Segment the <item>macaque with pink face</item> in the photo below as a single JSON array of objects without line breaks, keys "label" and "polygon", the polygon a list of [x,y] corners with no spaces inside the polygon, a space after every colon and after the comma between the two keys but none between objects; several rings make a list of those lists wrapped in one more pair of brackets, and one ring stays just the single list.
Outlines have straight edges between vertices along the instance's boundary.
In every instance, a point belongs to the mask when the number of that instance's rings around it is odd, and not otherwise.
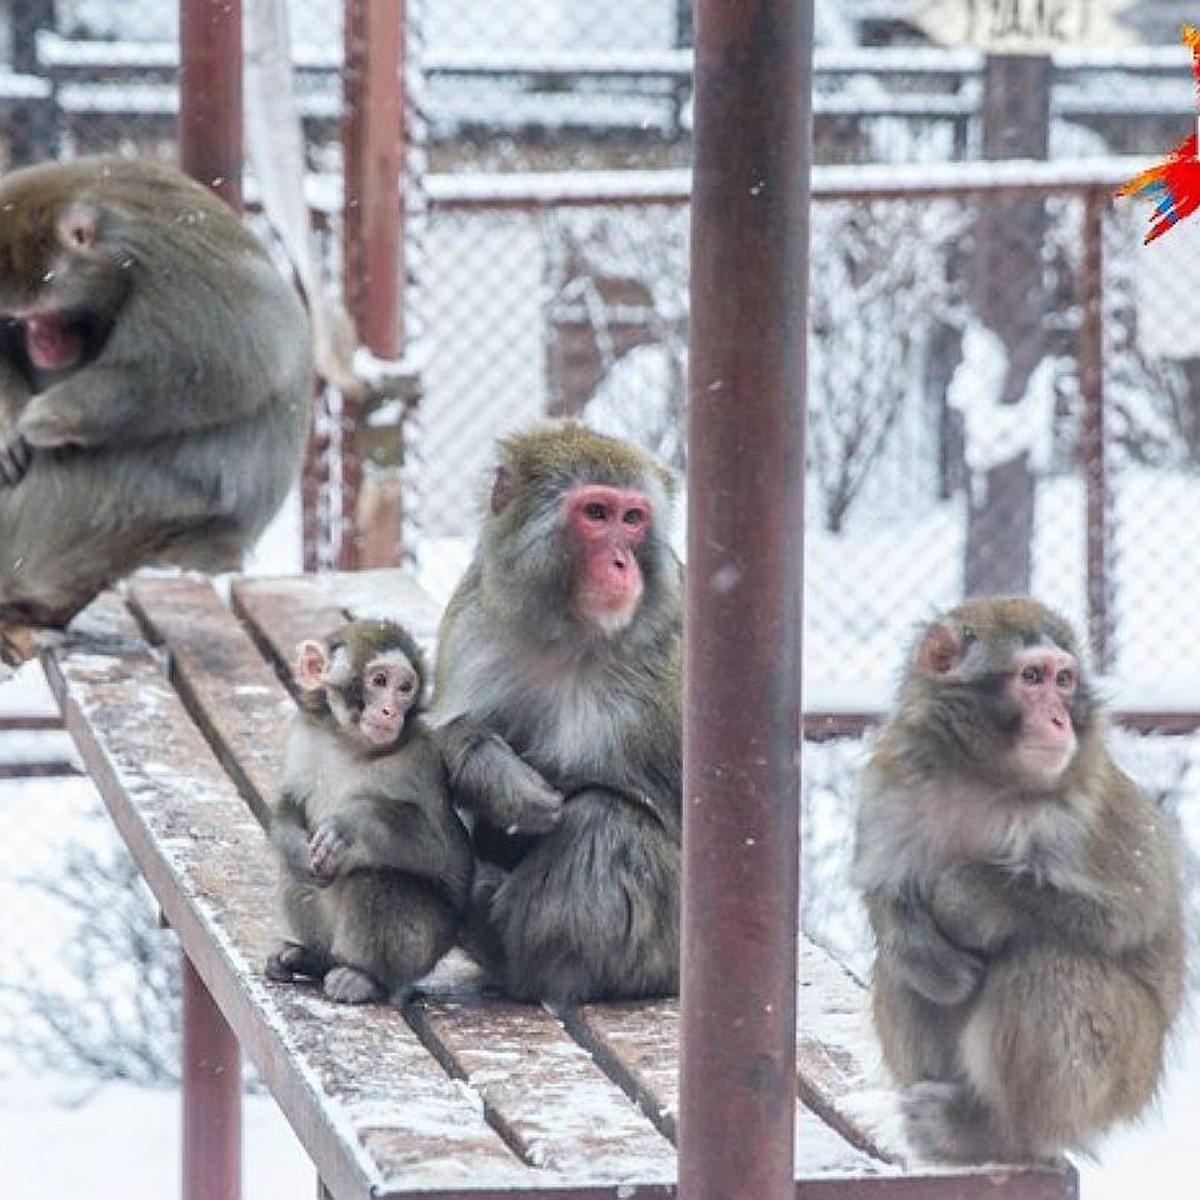
[{"label": "macaque with pink face", "polygon": [[530,1000],[574,1001],[672,994],[678,988],[681,747],[681,571],[668,539],[674,479],[641,450],[571,421],[526,430],[503,441],[476,553],[442,620],[433,709],[456,803],[475,816],[475,849],[486,862],[472,906],[470,947],[511,995]]},{"label": "macaque with pink face", "polygon": [[289,738],[269,834],[281,861],[280,902],[287,935],[267,962],[267,975],[277,980],[310,979],[321,983],[330,999],[358,1003],[402,992],[430,970],[457,939],[474,873],[469,839],[451,804],[440,749],[421,718],[424,670],[419,649],[407,631],[390,621],[356,621],[325,641],[307,640],[299,647],[296,675],[303,695]]},{"label": "macaque with pink face", "polygon": [[865,775],[858,820],[855,877],[865,896],[876,943],[872,1009],[886,1064],[900,1085],[910,1140],[930,1158],[967,1161],[1045,1158],[1085,1147],[1114,1122],[1133,1117],[1153,1099],[1161,1075],[1166,1035],[1180,1007],[1183,977],[1183,926],[1179,867],[1171,834],[1162,816],[1115,763],[1105,743],[1104,725],[1069,623],[1036,601],[1022,598],[972,599],[931,622],[920,634],[905,673],[896,707],[880,735]]}]

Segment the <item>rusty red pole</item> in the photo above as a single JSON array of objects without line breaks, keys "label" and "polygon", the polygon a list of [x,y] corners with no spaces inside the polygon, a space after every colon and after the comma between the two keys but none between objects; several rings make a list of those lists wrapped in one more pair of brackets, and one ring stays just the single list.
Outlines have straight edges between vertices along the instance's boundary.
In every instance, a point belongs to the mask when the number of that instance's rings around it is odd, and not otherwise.
[{"label": "rusty red pole", "polygon": [[243,130],[242,105],[242,17],[240,0],[180,0],[180,106],[179,127],[180,165],[185,172],[210,187],[240,213],[242,208]]},{"label": "rusty red pole", "polygon": [[799,788],[804,386],[812,0],[697,0],[688,453],[689,503],[685,682],[683,927],[679,1194],[682,1200],[779,1200],[794,1196],[795,1059],[799,858]]},{"label": "rusty red pole", "polygon": [[[241,1084],[240,1051],[236,1038],[188,959],[183,955],[182,988],[182,1095],[183,1111],[182,1200],[237,1200],[241,1193]],[[240,0],[180,0],[180,90],[179,151],[181,168],[212,189],[240,213],[242,209],[242,29]]]},{"label": "rusty red pole", "polygon": [[[405,13],[404,0],[347,0],[345,7],[345,107],[347,115],[343,129],[344,173],[344,292],[362,344],[381,358],[397,358],[402,344],[402,171],[404,124],[403,45]],[[343,415],[343,522],[339,567],[393,565],[398,559],[400,529],[398,504],[391,530],[374,531],[375,550],[365,548],[354,518],[363,482],[359,407],[346,398]]]},{"label": "rusty red pole", "polygon": [[225,1019],[188,958],[184,954],[182,976],[183,1034],[183,1145],[182,1200],[238,1200],[241,1194],[241,1071],[238,1044]]}]

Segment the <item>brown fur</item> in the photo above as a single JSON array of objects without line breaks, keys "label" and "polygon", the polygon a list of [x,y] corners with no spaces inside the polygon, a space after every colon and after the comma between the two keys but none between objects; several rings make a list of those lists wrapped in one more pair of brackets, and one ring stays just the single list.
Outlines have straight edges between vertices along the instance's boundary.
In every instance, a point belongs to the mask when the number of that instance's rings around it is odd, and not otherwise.
[{"label": "brown fur", "polygon": [[918,1150],[934,1158],[974,1161],[1042,1158],[1085,1147],[1110,1125],[1138,1114],[1153,1098],[1161,1076],[1166,1036],[1181,1004],[1184,947],[1179,864],[1166,820],[1111,760],[1094,698],[1084,677],[1070,708],[1079,744],[1075,758],[1056,783],[1031,785],[1013,773],[1010,758],[1022,736],[1007,718],[1005,669],[1016,650],[1031,643],[1053,645],[1077,656],[1075,637],[1062,618],[1029,599],[973,600],[927,626],[917,643],[896,710],[882,732],[865,777],[857,834],[856,877],[865,895],[877,946],[873,980],[873,1014],[887,1066],[903,1088],[910,1135]]}]

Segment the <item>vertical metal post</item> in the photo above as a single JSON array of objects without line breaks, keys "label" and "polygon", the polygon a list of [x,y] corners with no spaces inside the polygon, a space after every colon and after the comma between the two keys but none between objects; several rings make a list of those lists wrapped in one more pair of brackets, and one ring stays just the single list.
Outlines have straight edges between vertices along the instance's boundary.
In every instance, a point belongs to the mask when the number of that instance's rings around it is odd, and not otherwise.
[{"label": "vertical metal post", "polygon": [[1095,670],[1106,671],[1111,665],[1110,625],[1111,605],[1109,566],[1111,511],[1107,472],[1103,375],[1103,225],[1107,194],[1099,189],[1085,193],[1082,238],[1082,259],[1079,288],[1081,317],[1077,348],[1082,410],[1079,453],[1085,481],[1086,533],[1086,585],[1089,635]]},{"label": "vertical metal post", "polygon": [[778,1199],[794,1196],[795,1035],[799,860],[799,761],[806,309],[812,21],[811,0],[697,0],[688,447],[689,504],[685,684],[682,1008],[679,1194],[683,1200]]},{"label": "vertical metal post", "polygon": [[[344,295],[363,344],[380,358],[397,358],[402,344],[402,173],[404,124],[404,0],[347,0],[345,7],[345,120],[343,128],[344,172]],[[364,482],[361,407],[346,397],[343,414],[343,523],[339,567],[392,565],[399,559],[399,504],[374,506],[377,514],[389,514],[366,544],[355,519]]]},{"label": "vertical metal post", "polygon": [[239,1200],[241,1193],[241,1076],[239,1048],[235,1037],[189,959],[184,954],[182,977],[183,1033],[183,1137],[182,1200]]},{"label": "vertical metal post", "polygon": [[243,138],[242,99],[242,16],[240,0],[180,0],[180,108],[179,127],[180,165],[184,171],[212,189],[240,213],[242,209]]}]

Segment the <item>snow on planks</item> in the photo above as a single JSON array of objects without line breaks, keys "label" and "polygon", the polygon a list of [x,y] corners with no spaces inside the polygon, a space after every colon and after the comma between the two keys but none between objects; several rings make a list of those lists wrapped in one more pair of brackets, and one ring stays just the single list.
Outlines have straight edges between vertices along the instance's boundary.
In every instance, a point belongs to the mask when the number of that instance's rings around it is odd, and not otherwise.
[{"label": "snow on planks", "polygon": [[[334,1197],[512,1197],[544,1194],[577,1200],[673,1194],[678,1006],[674,1001],[587,1006],[560,1012],[508,1002],[480,990],[478,975],[462,955],[451,956],[422,996],[403,1007],[331,1005],[315,989],[275,984],[263,978],[262,963],[274,935],[273,863],[261,826],[274,784],[280,744],[291,708],[289,668],[299,640],[327,633],[349,616],[390,616],[407,624],[428,648],[436,635],[437,609],[402,571],[380,571],[314,579],[237,581],[230,611],[207,583],[192,577],[138,578],[129,589],[131,613],[111,594],[93,604],[64,645],[47,654],[47,668],[80,749],[135,857],[198,971],[300,1136]],[[865,1031],[862,988],[815,946],[803,950],[797,1122],[798,1196],[967,1199],[978,1196],[1047,1200],[1074,1196],[1074,1174],[1049,1168],[933,1169],[911,1163]]]}]

